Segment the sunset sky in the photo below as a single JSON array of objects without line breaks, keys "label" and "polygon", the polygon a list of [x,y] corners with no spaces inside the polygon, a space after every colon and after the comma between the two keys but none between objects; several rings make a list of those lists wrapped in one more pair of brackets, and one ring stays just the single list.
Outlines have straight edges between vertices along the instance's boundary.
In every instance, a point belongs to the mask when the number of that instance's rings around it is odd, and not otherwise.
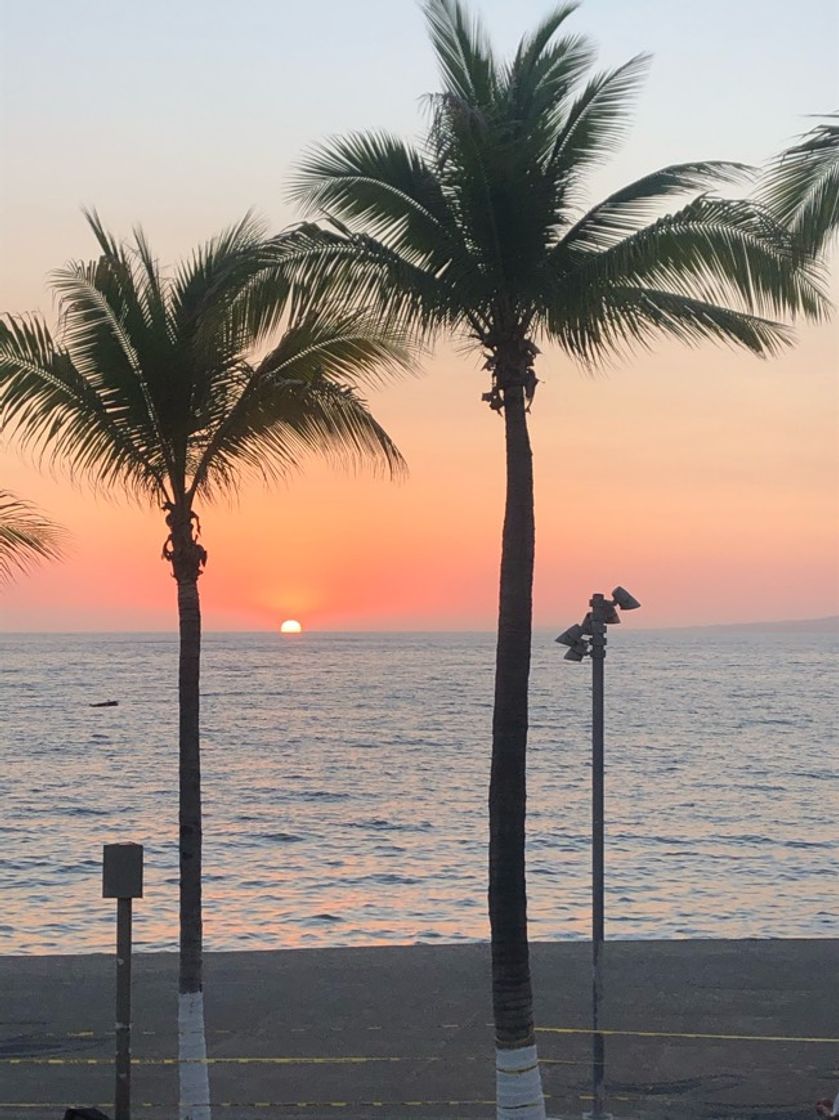
[{"label": "sunset sky", "polygon": [[[420,97],[439,85],[419,6],[411,0],[165,0],[3,0],[0,238],[0,310],[53,312],[49,270],[94,251],[80,208],[94,205],[110,229],[125,235],[139,221],[163,262],[171,262],[253,207],[277,230],[298,217],[286,198],[290,171],[307,146],[331,134],[377,126],[414,138],[423,124]],[[536,624],[563,627],[581,615],[591,592],[625,584],[645,606],[632,625],[654,626],[824,616],[838,611],[837,326],[802,328],[798,347],[771,363],[711,345],[693,351],[668,343],[590,378],[557,351],[542,355],[531,427],[536,467],[537,535]],[[486,378],[475,359],[444,346],[427,362],[425,375],[371,395],[371,405],[408,460],[411,475],[401,484],[338,475],[313,461],[284,487],[247,486],[237,505],[200,509],[210,564],[200,585],[207,629],[266,629],[291,616],[313,629],[491,629],[495,622],[503,478],[503,424],[480,401]],[[660,0],[587,0],[568,25],[597,41],[603,67],[649,50],[655,57],[628,142],[591,180],[591,201],[658,166],[715,157],[760,164],[812,125],[806,116],[836,110],[837,9],[833,0],[708,0],[700,5]],[[0,628],[8,630],[151,630],[175,627],[174,584],[159,556],[165,530],[160,513],[92,496],[59,477],[44,476],[0,441],[0,487],[34,500],[71,531],[70,555],[0,591]],[[549,0],[481,0],[478,7],[499,47],[506,51],[550,9]]]}]

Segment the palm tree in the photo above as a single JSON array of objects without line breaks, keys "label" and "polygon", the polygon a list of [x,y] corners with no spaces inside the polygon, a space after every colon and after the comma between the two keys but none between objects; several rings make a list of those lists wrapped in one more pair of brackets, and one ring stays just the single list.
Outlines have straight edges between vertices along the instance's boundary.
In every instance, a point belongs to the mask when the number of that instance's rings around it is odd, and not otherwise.
[{"label": "palm tree", "polygon": [[[499,1115],[526,1120],[545,1116],[535,1043],[527,932],[525,868],[526,754],[534,549],[533,475],[527,416],[536,388],[538,343],[553,343],[587,366],[669,335],[692,345],[710,340],[738,345],[761,357],[773,354],[791,340],[775,317],[793,313],[822,314],[824,301],[809,267],[797,260],[784,231],[748,201],[727,201],[704,192],[743,177],[745,168],[728,162],[694,162],[665,167],[629,184],[589,209],[582,208],[586,174],[614,149],[625,128],[628,105],[648,66],[643,55],[605,73],[589,74],[593,48],[579,35],[556,36],[577,5],[560,4],[519,46],[510,62],[501,61],[460,0],[426,0],[424,7],[444,89],[428,99],[429,125],[418,147],[383,132],[355,133],[326,142],[304,158],[291,193],[309,214],[326,216],[326,225],[306,222],[277,240],[277,252],[313,284],[323,275],[339,297],[364,300],[371,311],[411,329],[425,341],[450,332],[482,355],[490,382],[483,399],[504,421],[507,481],[502,544],[489,807],[489,896]],[[663,209],[677,195],[690,196],[671,214]]]},{"label": "palm tree", "polygon": [[[402,457],[359,395],[359,385],[404,367],[408,357],[396,334],[346,310],[327,317],[290,286],[264,251],[264,230],[250,217],[203,246],[170,276],[163,275],[141,231],[135,231],[133,247],[117,243],[94,215],[87,215],[101,254],[89,263],[73,263],[53,275],[60,302],[60,334],[55,339],[40,318],[7,316],[0,320],[0,410],[23,442],[102,487],[122,489],[163,508],[168,535],[162,551],[177,584],[179,631],[179,757],[180,939],[179,1014],[180,1094],[182,1120],[205,1120],[210,1114],[203,1018],[201,876],[202,839],[199,736],[200,613],[198,582],[207,560],[194,505],[235,490],[244,472],[270,479],[289,474],[310,451],[344,463],[369,463],[390,475],[403,469]],[[283,322],[283,334],[268,345]]]},{"label": "palm tree", "polygon": [[64,531],[28,502],[7,491],[0,490],[0,586],[11,582],[16,572],[25,572],[42,560],[58,559],[62,555]]},{"label": "palm tree", "polygon": [[829,114],[823,123],[816,126],[800,138],[800,143],[784,151],[771,162],[766,172],[758,196],[778,220],[786,224],[805,252],[815,255],[828,248],[839,230],[839,124],[833,122],[839,120],[839,114]]}]

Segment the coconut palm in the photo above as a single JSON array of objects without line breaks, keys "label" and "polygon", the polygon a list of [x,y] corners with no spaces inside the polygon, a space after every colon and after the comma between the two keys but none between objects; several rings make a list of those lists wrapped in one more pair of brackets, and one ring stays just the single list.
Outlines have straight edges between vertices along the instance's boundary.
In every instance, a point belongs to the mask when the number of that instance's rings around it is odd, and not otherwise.
[{"label": "coconut palm", "polygon": [[829,114],[823,123],[816,126],[800,138],[801,142],[784,151],[771,162],[767,170],[758,196],[775,216],[787,226],[806,252],[815,255],[828,247],[839,230],[839,122],[839,114]]},{"label": "coconut palm", "polygon": [[[707,193],[711,188],[743,177],[744,167],[723,162],[694,162],[665,167],[629,184],[592,207],[584,208],[586,175],[615,148],[625,128],[629,104],[648,66],[644,56],[604,73],[590,73],[593,49],[582,36],[557,34],[576,6],[563,3],[522,40],[511,61],[500,60],[460,0],[425,0],[424,9],[442,77],[442,91],[428,98],[428,127],[418,147],[384,132],[355,133],[330,140],[308,153],[293,184],[293,197],[326,224],[306,222],[277,241],[277,252],[314,283],[320,274],[342,298],[364,299],[373,312],[413,330],[425,340],[452,333],[481,355],[490,380],[483,401],[504,419],[507,479],[501,562],[489,808],[489,894],[499,1115],[523,1119],[544,1116],[535,1042],[527,935],[525,868],[526,754],[534,549],[533,475],[527,416],[536,389],[538,344],[555,344],[587,366],[669,335],[692,345],[709,340],[733,344],[760,356],[772,355],[789,341],[788,330],[774,320],[789,313],[822,314],[823,298],[807,265],[796,267],[786,232],[748,201],[728,201]],[[664,212],[680,194],[678,209]]]},{"label": "coconut palm", "polygon": [[18,572],[25,572],[42,560],[58,559],[62,554],[64,531],[28,502],[7,491],[0,490],[0,586],[10,582]]},{"label": "coconut palm", "polygon": [[255,473],[268,480],[289,474],[311,452],[348,464],[368,463],[390,475],[403,469],[400,454],[359,395],[359,386],[405,366],[406,352],[395,335],[346,310],[327,318],[286,282],[264,251],[264,230],[250,217],[203,246],[171,275],[163,275],[142,233],[136,230],[133,245],[118,244],[93,214],[87,216],[100,250],[96,260],[69,265],[53,274],[61,304],[57,338],[39,318],[6,316],[0,323],[0,405],[6,425],[26,444],[102,487],[124,490],[163,508],[167,533],[163,554],[177,583],[179,631],[179,758],[180,938],[179,1021],[181,1116],[193,1120],[210,1116],[203,1020],[201,880],[202,837],[199,739],[199,668],[201,627],[198,582],[208,557],[200,539],[196,505],[234,491],[244,474]]}]

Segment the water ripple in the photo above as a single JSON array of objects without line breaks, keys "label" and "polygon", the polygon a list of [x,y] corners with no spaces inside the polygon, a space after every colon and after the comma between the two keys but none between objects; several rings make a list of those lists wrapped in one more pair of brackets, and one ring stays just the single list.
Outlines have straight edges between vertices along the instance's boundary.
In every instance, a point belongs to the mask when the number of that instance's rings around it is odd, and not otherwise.
[{"label": "water ripple", "polygon": [[[207,636],[204,645],[205,932],[208,949],[472,941],[485,938],[486,813],[494,651],[492,635],[306,635],[290,644],[271,634]],[[831,814],[837,779],[828,672],[836,641],[828,635],[785,635],[783,659],[773,638],[751,634],[676,635],[632,633],[628,627],[610,642],[607,727],[606,932],[625,938],[831,936],[836,928],[835,882],[839,837]],[[114,906],[101,898],[101,844],[130,839],[146,844],[145,897],[135,905],[136,944],[144,950],[173,950],[177,944],[177,645],[164,635],[17,635],[0,638],[0,707],[4,717],[0,756],[5,786],[2,856],[4,907],[0,953],[42,953],[111,950]],[[529,925],[534,939],[581,939],[589,936],[590,814],[590,675],[563,664],[550,634],[534,641],[528,807]],[[90,697],[118,697],[117,708],[90,709]]]}]

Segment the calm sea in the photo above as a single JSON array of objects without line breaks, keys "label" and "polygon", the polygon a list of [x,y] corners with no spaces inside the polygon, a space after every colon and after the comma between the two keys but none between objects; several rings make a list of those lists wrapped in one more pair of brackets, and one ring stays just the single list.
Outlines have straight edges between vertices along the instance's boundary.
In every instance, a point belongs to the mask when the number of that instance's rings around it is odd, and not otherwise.
[{"label": "calm sea", "polygon": [[[205,804],[205,930],[208,949],[269,948],[485,939],[485,835],[494,640],[489,634],[307,634],[297,637],[262,634],[209,634],[204,642],[202,714]],[[634,632],[627,626],[611,632],[607,670],[607,936],[624,938],[838,936],[839,916],[836,740],[832,726],[837,638],[826,633]],[[148,950],[174,949],[177,929],[176,642],[166,634],[6,635],[0,638],[0,694],[2,775],[0,953],[69,953],[111,948],[114,904],[101,899],[101,844],[128,839],[146,846],[146,892],[135,908],[137,947]],[[536,939],[585,938],[589,932],[590,666],[565,663],[551,633],[535,636],[532,692],[528,846],[531,934]],[[118,707],[89,706],[117,698]]]}]

